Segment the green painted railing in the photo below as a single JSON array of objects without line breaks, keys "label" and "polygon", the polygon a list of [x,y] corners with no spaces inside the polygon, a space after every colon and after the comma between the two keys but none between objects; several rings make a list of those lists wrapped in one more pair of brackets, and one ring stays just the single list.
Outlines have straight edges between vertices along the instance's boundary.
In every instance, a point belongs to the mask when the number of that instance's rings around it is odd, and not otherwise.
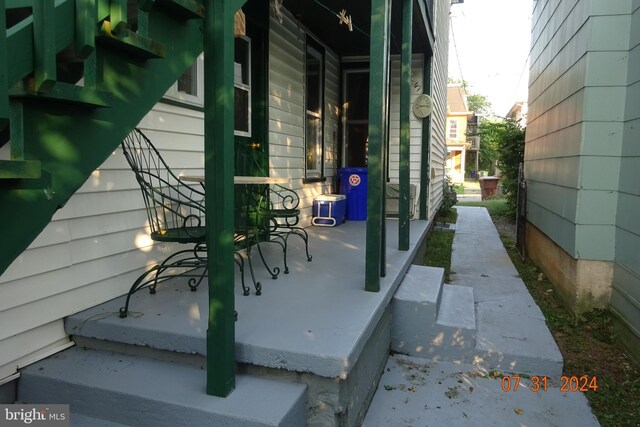
[{"label": "green painted railing", "polygon": [[[0,95],[0,117],[9,118],[11,123],[11,160],[0,161],[0,229],[5,239],[13,244],[0,246],[0,274],[25,249],[48,223],[53,215],[108,156],[202,51],[202,20],[175,19],[175,14],[164,13],[160,5],[172,3],[156,1],[154,7],[148,8],[148,2],[139,2],[149,10],[138,11],[138,26],[143,34],[134,31],[127,26],[126,2],[102,0],[92,1],[48,0],[33,2],[33,14],[5,31],[6,22],[2,22],[0,49],[4,49],[9,62],[1,64],[0,78],[4,81]],[[84,87],[58,80],[56,69],[56,55],[74,42],[79,57],[84,61]],[[32,3],[26,1],[0,0],[8,7],[21,7]],[[119,30],[115,32],[107,19],[111,13],[118,18]]]}]

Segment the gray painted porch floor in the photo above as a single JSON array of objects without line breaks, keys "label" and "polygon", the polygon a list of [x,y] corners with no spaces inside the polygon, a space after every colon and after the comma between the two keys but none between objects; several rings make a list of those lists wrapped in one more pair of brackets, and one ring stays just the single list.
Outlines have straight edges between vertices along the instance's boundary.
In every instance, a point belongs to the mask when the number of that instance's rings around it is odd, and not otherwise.
[{"label": "gray painted porch floor", "polygon": [[[272,280],[256,256],[254,262],[257,278],[262,284],[262,295],[243,296],[236,271],[236,358],[238,362],[289,370],[311,372],[324,377],[344,377],[351,369],[401,281],[426,233],[428,221],[411,221],[410,251],[397,251],[398,222],[390,219],[387,223],[387,275],[381,279],[380,292],[364,292],[365,256],[365,221],[349,221],[336,227],[309,227],[311,262],[307,262],[301,240],[294,236],[290,238],[289,259],[290,273]],[[203,282],[198,292],[190,292],[186,284],[167,283],[158,287],[158,292],[152,296],[144,289],[133,296],[128,319],[119,319],[118,310],[123,304],[122,297],[69,317],[66,322],[67,333],[74,335],[204,356],[206,349],[207,307],[207,285]],[[278,246],[265,244],[264,249],[269,260],[281,262],[282,253]]]}]

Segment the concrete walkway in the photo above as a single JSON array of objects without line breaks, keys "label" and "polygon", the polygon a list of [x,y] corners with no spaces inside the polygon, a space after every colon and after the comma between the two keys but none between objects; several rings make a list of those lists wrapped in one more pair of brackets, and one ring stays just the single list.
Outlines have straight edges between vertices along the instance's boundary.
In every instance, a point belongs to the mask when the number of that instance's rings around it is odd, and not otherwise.
[{"label": "concrete walkway", "polygon": [[[475,357],[472,363],[456,363],[440,360],[436,357],[426,359],[396,354],[390,357],[364,423],[366,427],[393,426],[599,426],[598,421],[593,414],[586,398],[581,392],[561,392],[559,382],[562,371],[562,358],[541,313],[512,264],[485,208],[473,207],[458,207],[458,217],[452,255],[452,284],[474,288],[476,331]],[[539,378],[547,376],[546,389],[533,383],[536,373]]]}]

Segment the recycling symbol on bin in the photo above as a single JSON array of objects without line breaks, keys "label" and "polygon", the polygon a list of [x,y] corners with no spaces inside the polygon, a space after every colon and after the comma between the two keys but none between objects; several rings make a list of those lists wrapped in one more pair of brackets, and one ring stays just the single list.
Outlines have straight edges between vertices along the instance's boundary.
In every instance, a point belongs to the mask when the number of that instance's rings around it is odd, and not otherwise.
[{"label": "recycling symbol on bin", "polygon": [[355,187],[356,186],[360,185],[361,181],[361,179],[359,175],[357,174],[351,174],[349,177],[349,181],[350,185]]}]

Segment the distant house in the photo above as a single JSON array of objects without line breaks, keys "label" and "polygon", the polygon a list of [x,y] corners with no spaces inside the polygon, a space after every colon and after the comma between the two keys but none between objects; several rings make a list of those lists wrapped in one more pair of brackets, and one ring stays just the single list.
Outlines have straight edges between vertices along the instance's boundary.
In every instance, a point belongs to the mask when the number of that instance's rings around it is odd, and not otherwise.
[{"label": "distant house", "polygon": [[528,110],[528,103],[525,101],[520,101],[514,103],[514,104],[506,115],[507,118],[517,121],[519,121],[522,127],[526,127]]},{"label": "distant house", "polygon": [[630,348],[640,349],[640,202],[640,112],[637,94],[640,90],[640,4],[630,1],[602,2],[545,0],[534,2],[525,161],[525,174],[528,185],[527,216],[527,252],[553,282],[568,306],[577,313],[596,307],[610,307],[620,320]]},{"label": "distant house", "polygon": [[469,110],[467,100],[467,94],[463,86],[459,84],[450,84],[447,88],[447,118],[446,139],[448,156],[447,157],[446,166],[447,174],[454,183],[463,183],[466,175],[467,163],[470,156],[474,166],[471,170],[478,172],[478,164],[479,136],[475,135],[478,124],[477,118],[473,112]]}]

